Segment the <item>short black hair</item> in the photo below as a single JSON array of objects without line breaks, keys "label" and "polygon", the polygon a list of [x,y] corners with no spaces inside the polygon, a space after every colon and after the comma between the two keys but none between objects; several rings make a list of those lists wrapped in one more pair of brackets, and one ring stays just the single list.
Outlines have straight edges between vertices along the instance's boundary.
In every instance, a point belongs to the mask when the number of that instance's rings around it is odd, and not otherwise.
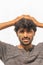
[{"label": "short black hair", "polygon": [[35,33],[36,29],[36,26],[34,22],[32,20],[23,18],[21,19],[14,25],[15,27],[15,31],[17,32],[20,28],[24,28],[25,30],[25,28],[29,30],[32,29],[33,29]]}]

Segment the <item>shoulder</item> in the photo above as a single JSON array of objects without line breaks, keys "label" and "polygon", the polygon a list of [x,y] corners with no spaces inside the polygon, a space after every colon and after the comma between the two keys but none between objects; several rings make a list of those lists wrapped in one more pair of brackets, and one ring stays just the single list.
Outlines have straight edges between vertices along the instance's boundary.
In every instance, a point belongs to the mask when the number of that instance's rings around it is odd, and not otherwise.
[{"label": "shoulder", "polygon": [[15,46],[11,44],[4,42],[0,41],[0,47],[5,47],[9,49],[18,49],[17,46]]},{"label": "shoulder", "polygon": [[0,49],[2,49],[4,53],[5,52],[10,58],[10,56],[14,56],[15,55],[17,51],[17,47],[13,45],[0,41]]},{"label": "shoulder", "polygon": [[36,45],[37,50],[43,51],[43,42],[39,42],[41,43],[38,43],[38,45]]},{"label": "shoulder", "polygon": [[37,55],[37,54],[43,57],[43,42],[41,42],[37,44],[34,48],[34,54]]},{"label": "shoulder", "polygon": [[43,42],[40,42],[37,46],[41,48],[43,48]]},{"label": "shoulder", "polygon": [[0,48],[7,48],[5,49],[10,50],[15,48],[17,47],[10,44],[0,41]]},{"label": "shoulder", "polygon": [[39,50],[39,56],[42,60],[43,56],[43,42],[42,42],[37,45],[37,46]]}]

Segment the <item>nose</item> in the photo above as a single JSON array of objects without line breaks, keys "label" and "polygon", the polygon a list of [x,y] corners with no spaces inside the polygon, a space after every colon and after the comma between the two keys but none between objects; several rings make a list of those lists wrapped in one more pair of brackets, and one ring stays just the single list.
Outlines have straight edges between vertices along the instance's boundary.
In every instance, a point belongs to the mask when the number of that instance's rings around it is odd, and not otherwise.
[{"label": "nose", "polygon": [[27,37],[28,35],[28,33],[26,32],[24,32],[24,37]]}]

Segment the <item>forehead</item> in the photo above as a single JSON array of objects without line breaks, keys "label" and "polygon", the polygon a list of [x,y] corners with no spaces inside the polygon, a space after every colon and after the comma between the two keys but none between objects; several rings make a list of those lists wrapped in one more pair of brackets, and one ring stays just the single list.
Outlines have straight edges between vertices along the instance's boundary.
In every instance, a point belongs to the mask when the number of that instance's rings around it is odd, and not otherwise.
[{"label": "forehead", "polygon": [[30,29],[26,28],[21,28],[17,31],[22,31],[20,30],[27,31],[33,31],[35,30],[28,28]]}]

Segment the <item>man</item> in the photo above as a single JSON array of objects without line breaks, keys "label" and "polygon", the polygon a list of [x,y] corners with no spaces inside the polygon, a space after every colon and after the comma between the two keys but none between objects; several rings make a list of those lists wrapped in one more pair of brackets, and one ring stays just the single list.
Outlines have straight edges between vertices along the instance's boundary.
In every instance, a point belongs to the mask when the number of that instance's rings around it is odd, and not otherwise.
[{"label": "man", "polygon": [[9,24],[9,22],[3,23],[0,24],[0,30],[9,26],[14,25],[15,27],[15,29],[14,29],[20,41],[20,45],[16,46],[15,46],[8,44],[3,43],[5,42],[0,42],[0,58],[4,63],[6,65],[43,65],[43,43],[38,44],[37,46],[33,45],[32,46],[32,41],[35,35],[36,29],[37,31],[37,26],[42,27],[43,29],[43,24],[42,24],[38,22],[33,18],[29,16],[25,15],[22,16],[18,18],[13,21],[12,20]]}]

